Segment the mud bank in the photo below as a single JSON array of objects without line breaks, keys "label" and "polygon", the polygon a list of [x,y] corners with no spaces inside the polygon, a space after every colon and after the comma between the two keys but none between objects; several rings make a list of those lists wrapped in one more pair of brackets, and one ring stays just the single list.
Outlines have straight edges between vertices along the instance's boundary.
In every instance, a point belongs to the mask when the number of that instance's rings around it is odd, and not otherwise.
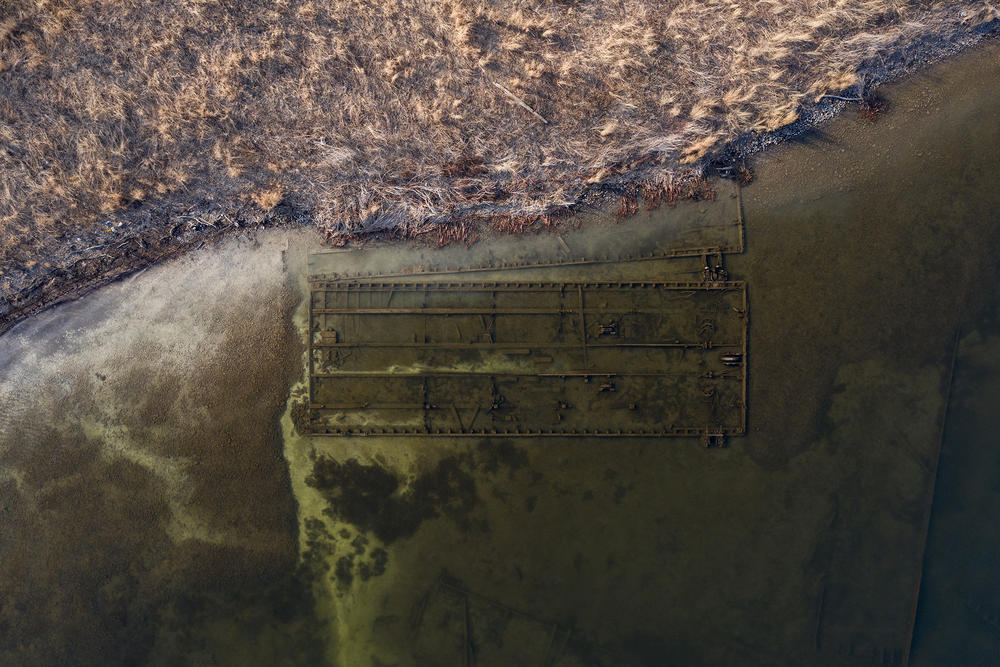
[{"label": "mud bank", "polygon": [[54,305],[77,298],[96,288],[145,268],[228,238],[249,237],[263,229],[304,224],[288,206],[280,206],[269,212],[255,211],[248,207],[236,208],[215,206],[203,202],[197,206],[176,202],[153,201],[128,211],[110,216],[93,231],[68,234],[37,247],[43,239],[24,239],[13,261],[0,263],[0,335],[21,320]]}]

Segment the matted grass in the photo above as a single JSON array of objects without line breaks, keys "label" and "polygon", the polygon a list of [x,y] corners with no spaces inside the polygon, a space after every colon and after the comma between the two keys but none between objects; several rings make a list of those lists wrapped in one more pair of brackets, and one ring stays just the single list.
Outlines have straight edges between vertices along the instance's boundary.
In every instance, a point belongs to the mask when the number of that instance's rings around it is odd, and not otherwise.
[{"label": "matted grass", "polygon": [[796,120],[801,107],[827,92],[859,88],[859,74],[929,38],[949,41],[1000,17],[996,3],[979,0],[562,0],[545,5],[519,0],[327,0],[0,0],[0,259],[25,238],[56,237],[95,228],[109,213],[145,201],[178,199],[251,202],[265,210],[285,201],[310,214],[318,224],[337,234],[391,230],[409,235],[450,216],[485,211],[530,215],[574,200],[586,186],[642,164],[666,180],[683,164],[696,165],[728,141],[750,132],[769,132]]}]

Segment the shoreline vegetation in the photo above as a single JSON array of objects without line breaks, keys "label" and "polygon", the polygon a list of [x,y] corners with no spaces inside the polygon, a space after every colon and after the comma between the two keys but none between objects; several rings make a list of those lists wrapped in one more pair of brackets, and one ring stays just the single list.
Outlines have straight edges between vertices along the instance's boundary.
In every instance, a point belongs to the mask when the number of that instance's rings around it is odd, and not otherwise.
[{"label": "shoreline vegetation", "polygon": [[604,205],[626,218],[644,199],[648,206],[710,194],[709,176],[749,179],[744,157],[809,128],[852,103],[878,112],[873,86],[963,49],[1000,28],[998,3],[979,0],[623,0],[617,3],[564,0],[546,6],[478,0],[330,1],[0,0],[0,333],[33,312],[214,239],[274,225],[316,226],[332,244],[368,239],[423,239],[430,243],[471,242],[481,233],[519,233],[552,225],[581,206]]}]

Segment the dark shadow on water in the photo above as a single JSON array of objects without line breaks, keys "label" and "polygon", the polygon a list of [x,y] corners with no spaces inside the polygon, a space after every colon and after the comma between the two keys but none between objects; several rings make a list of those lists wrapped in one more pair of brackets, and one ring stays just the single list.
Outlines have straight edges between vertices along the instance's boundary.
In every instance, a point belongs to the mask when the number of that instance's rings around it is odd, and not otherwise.
[{"label": "dark shadow on water", "polygon": [[[789,136],[785,141],[785,143],[796,146],[803,146],[820,147],[825,146],[830,147],[837,144],[838,140],[821,127],[812,127],[802,132]],[[844,113],[851,113],[849,109]]]}]

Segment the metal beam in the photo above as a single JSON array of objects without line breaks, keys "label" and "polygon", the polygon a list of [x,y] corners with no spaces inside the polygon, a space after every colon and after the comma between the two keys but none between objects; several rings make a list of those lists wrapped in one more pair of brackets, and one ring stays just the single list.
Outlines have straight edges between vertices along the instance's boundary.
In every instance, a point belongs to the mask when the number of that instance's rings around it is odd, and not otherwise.
[{"label": "metal beam", "polygon": [[742,374],[714,373],[710,376],[699,373],[672,373],[660,371],[633,371],[627,372],[592,370],[564,371],[544,373],[534,372],[500,372],[489,370],[482,371],[423,371],[411,373],[372,371],[353,371],[326,373],[312,373],[311,378],[360,378],[364,377],[377,378],[415,378],[438,377],[529,377],[555,378],[586,377],[701,377],[708,379],[741,379]]},{"label": "metal beam", "polygon": [[[350,349],[367,348],[466,349],[513,349],[517,350],[528,349],[534,350],[555,349],[580,349],[580,343],[535,343],[529,342],[507,343],[468,343],[454,342],[426,343],[360,342],[356,343],[346,342],[336,343],[313,343],[312,348],[346,348]],[[714,349],[743,348],[743,343],[712,343],[708,345],[702,342],[629,343],[629,341],[619,343],[588,343],[589,349],[602,348],[644,348],[685,349]]]}]

